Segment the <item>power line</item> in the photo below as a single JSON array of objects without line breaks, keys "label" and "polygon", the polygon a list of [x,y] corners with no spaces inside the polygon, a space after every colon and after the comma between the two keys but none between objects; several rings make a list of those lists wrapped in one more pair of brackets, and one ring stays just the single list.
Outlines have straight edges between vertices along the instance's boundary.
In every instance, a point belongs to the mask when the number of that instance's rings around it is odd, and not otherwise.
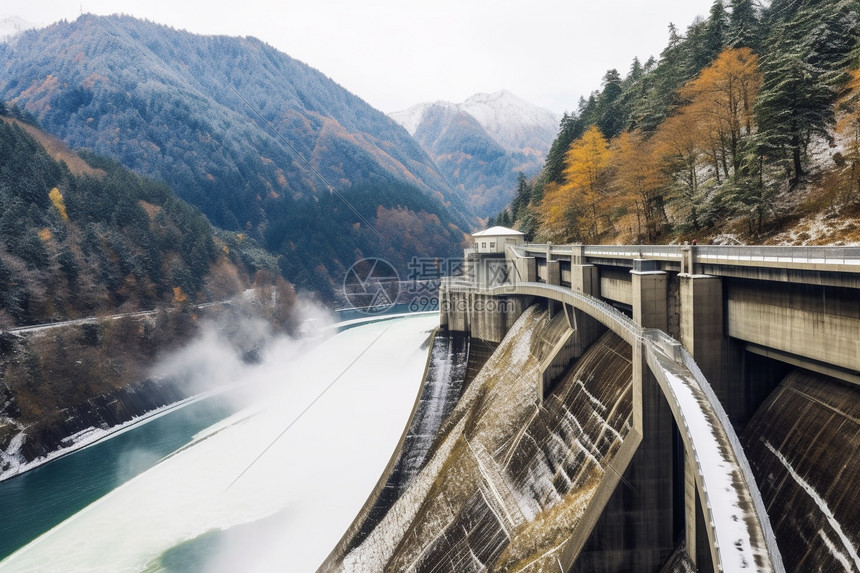
[{"label": "power line", "polygon": [[284,429],[281,433],[270,442],[266,447],[227,487],[224,491],[229,490],[250,468],[254,466],[271,447],[309,410],[316,404],[323,395],[327,393],[342,376],[390,329],[389,325],[375,338],[333,379],[331,383],[316,396]]}]

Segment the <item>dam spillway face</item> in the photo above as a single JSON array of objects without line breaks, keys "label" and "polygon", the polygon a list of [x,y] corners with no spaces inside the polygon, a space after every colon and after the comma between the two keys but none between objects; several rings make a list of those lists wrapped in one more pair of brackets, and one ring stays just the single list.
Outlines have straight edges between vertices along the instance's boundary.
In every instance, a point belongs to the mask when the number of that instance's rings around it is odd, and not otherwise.
[{"label": "dam spillway face", "polygon": [[820,374],[797,370],[787,376],[758,410],[744,431],[742,441],[764,500],[787,571],[860,571],[860,505],[856,502],[860,485],[860,387],[847,384]]},{"label": "dam spillway face", "polygon": [[632,362],[630,346],[611,332],[603,335],[555,384],[542,401],[538,395],[541,356],[559,334],[558,323],[537,307],[530,308],[519,319],[439,427],[438,436],[422,468],[382,518],[338,555],[328,561],[324,571],[516,571],[525,568],[557,571],[560,553],[574,532],[610,463],[632,427]]},{"label": "dam spillway face", "polygon": [[348,539],[349,547],[353,548],[364,541],[404,492],[426,463],[440,427],[460,398],[465,387],[471,346],[471,342],[465,333],[437,331],[434,338],[423,387],[404,439],[400,455],[391,469],[382,488],[360,523],[353,524],[355,533]]}]

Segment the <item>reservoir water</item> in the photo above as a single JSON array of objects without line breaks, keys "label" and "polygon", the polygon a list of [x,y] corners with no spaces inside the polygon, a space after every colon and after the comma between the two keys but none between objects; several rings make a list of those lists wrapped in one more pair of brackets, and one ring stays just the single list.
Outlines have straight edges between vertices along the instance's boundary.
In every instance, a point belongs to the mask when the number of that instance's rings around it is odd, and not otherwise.
[{"label": "reservoir water", "polygon": [[236,407],[225,396],[214,396],[181,407],[72,454],[55,460],[16,477],[0,482],[0,560],[86,506],[150,467],[163,457],[190,442],[195,434],[232,413]]},{"label": "reservoir water", "polygon": [[264,362],[246,374],[254,387],[268,387],[259,401],[232,414],[236,404],[214,398],[187,406],[95,445],[0,484],[0,538],[6,558],[0,562],[1,573],[25,571],[106,571],[314,571],[337,542],[367,498],[393,452],[417,395],[427,356],[427,341],[439,317],[434,314],[387,320],[346,330],[309,349],[287,340],[274,344]]}]

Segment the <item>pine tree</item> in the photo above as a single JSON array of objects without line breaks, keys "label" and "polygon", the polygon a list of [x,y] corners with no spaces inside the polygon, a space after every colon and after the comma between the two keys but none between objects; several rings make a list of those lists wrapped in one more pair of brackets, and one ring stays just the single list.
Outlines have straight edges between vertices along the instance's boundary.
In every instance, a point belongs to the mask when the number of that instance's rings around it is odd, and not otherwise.
[{"label": "pine tree", "polygon": [[602,132],[609,138],[613,137],[622,131],[626,122],[627,115],[618,100],[622,92],[622,79],[617,69],[609,69],[603,77],[603,89],[597,101],[596,124]]},{"label": "pine tree", "polygon": [[511,205],[512,220],[515,222],[520,219],[531,200],[532,191],[531,186],[525,176],[521,171],[518,175],[518,179],[517,190]]},{"label": "pine tree", "polygon": [[710,10],[709,17],[707,21],[706,30],[705,50],[709,62],[716,58],[718,54],[722,52],[727,43],[729,23],[729,16],[724,4],[723,0],[715,0]]},{"label": "pine tree", "polygon": [[758,44],[759,16],[753,0],[730,0],[731,9],[728,30],[728,45],[732,47],[749,47],[755,49]]},{"label": "pine tree", "polygon": [[644,68],[638,57],[634,57],[634,58],[627,76],[625,79],[625,84],[630,85],[638,81],[643,77],[644,73]]},{"label": "pine tree", "polygon": [[[561,182],[564,166],[564,156],[567,150],[573,141],[580,137],[584,131],[583,124],[578,115],[565,113],[561,121],[559,133],[553,143],[547,155],[544,171],[541,181],[542,186],[547,183],[557,182]],[[585,100],[581,97],[580,104],[580,110],[583,110],[587,104]]]},{"label": "pine tree", "polygon": [[495,225],[501,225],[499,226],[509,227],[512,225],[512,221],[507,209],[501,211],[501,213],[497,216],[496,220]]},{"label": "pine tree", "polygon": [[833,3],[826,2],[801,6],[793,2],[774,3],[768,15],[769,26],[767,44],[768,50],[761,62],[763,86],[755,109],[761,133],[761,143],[765,152],[786,159],[791,170],[793,185],[805,174],[805,155],[811,139],[816,136],[830,138],[828,131],[834,121],[834,103],[847,78],[846,69],[860,34],[856,25],[860,11],[854,0],[844,0]]}]

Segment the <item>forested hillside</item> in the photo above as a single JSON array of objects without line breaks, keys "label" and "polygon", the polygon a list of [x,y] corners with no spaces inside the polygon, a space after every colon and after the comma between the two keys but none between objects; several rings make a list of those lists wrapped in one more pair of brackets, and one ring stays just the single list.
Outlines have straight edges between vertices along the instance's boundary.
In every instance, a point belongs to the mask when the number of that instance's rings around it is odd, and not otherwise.
[{"label": "forested hillside", "polygon": [[[249,238],[233,232],[216,231],[200,211],[177,198],[167,186],[128,171],[114,161],[92,154],[77,155],[60,141],[26,122],[33,119],[17,108],[0,103],[0,480],[17,472],[29,463],[142,415],[212,388],[218,376],[153,376],[153,366],[168,353],[185,346],[209,324],[216,324],[222,353],[235,352],[238,360],[255,361],[270,330],[296,331],[301,320],[293,287],[278,275],[277,260]],[[61,323],[25,331],[6,331],[14,327],[54,322]]]},{"label": "forested hillside", "polygon": [[[113,158],[137,172],[166,182],[180,197],[199,207],[214,225],[252,237],[281,257],[281,268],[288,279],[324,295],[341,282],[346,270],[359,256],[383,256],[402,268],[414,253],[403,250],[415,242],[433,246],[433,256],[457,254],[470,213],[467,207],[453,194],[425,152],[400,126],[320,73],[253,38],[200,36],[123,16],[101,17],[85,15],[73,22],[60,22],[42,30],[25,32],[12,43],[0,44],[0,97],[33,115],[42,127],[75,148],[85,148]],[[426,233],[435,239],[433,244],[415,238]]]},{"label": "forested hillside", "polygon": [[234,233],[221,233],[220,239],[201,212],[175,197],[167,186],[131,173],[113,161],[89,153],[83,158],[69,151],[63,144],[9,114],[23,115],[0,104],[0,328],[6,327],[191,303],[226,299],[248,287],[259,269],[274,278],[278,271],[276,258],[266,254],[249,239],[244,240]]},{"label": "forested hillside", "polygon": [[580,101],[576,112],[565,115],[540,178],[521,182],[513,203],[492,222],[515,225],[531,238],[561,242],[666,242],[676,240],[818,243],[860,241],[860,74],[858,70],[860,2],[853,0],[774,0],[764,7],[752,0],[715,0],[707,18],[696,19],[683,34],[673,25],[669,25],[669,42],[658,59],[634,60],[626,75],[610,69],[604,76],[602,87]]}]

